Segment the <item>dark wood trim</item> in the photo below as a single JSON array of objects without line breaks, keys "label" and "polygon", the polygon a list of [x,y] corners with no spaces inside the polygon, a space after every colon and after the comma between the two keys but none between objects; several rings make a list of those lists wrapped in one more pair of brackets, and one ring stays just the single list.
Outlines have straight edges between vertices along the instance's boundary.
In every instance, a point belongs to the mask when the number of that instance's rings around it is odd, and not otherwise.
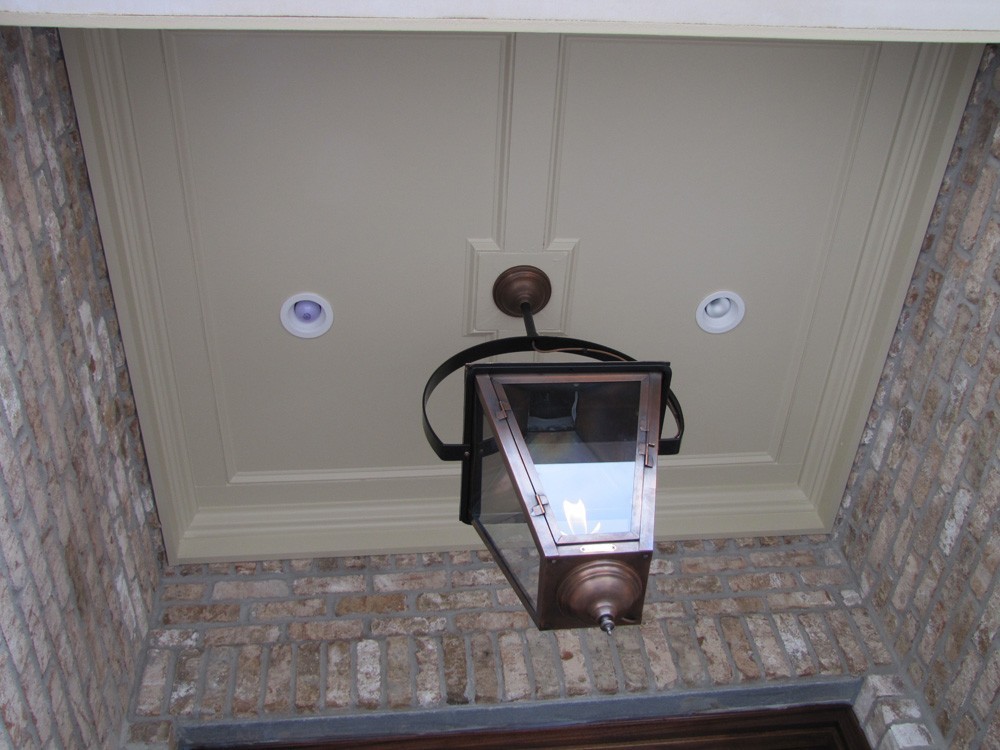
[{"label": "dark wood trim", "polygon": [[614,721],[532,729],[476,730],[405,736],[359,737],[287,742],[262,741],[228,746],[233,750],[272,748],[323,750],[344,750],[356,748],[371,750],[528,750],[536,749],[587,750],[623,750],[627,748],[650,750],[703,750],[729,748],[740,750],[872,750],[849,705],[819,705],[788,708],[730,712],[650,719]]}]

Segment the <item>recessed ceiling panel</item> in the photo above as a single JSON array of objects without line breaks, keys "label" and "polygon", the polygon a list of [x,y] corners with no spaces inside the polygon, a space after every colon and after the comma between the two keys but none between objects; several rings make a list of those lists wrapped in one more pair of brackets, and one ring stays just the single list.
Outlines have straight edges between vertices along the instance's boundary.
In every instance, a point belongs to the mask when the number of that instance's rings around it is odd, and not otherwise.
[{"label": "recessed ceiling panel", "polygon": [[[643,357],[672,359],[690,423],[684,454],[729,462],[732,454],[802,458],[804,445],[781,446],[812,316],[842,314],[842,310],[816,310],[817,295],[828,258],[855,265],[862,247],[832,247],[832,233],[847,187],[877,60],[878,47],[858,44],[733,44],[574,38],[566,44],[554,232],[581,237],[577,258],[577,290],[600,291],[609,307],[584,304],[573,307],[572,332],[610,339]],[[747,302],[744,322],[730,333],[710,335],[696,325],[695,312],[704,296],[721,289],[733,289]],[[643,323],[623,328],[622,319],[631,313]]]},{"label": "recessed ceiling panel", "polygon": [[[640,358],[670,360],[689,425],[684,450],[660,466],[659,535],[708,535],[822,530],[833,516],[961,107],[975,55],[917,45],[739,42],[544,35],[381,33],[78,32],[65,37],[161,517],[172,560],[271,557],[459,546],[474,542],[457,518],[458,466],[439,463],[423,439],[419,410],[423,383],[439,362],[490,334],[472,333],[482,283],[477,249],[511,256],[511,266],[538,252],[560,257],[558,323],[569,335],[599,341]],[[279,317],[283,302],[305,292],[329,300],[333,326],[313,339],[289,334]],[[728,334],[705,333],[694,320],[699,301],[723,288],[741,295],[745,319]],[[436,395],[431,414],[448,441],[459,439],[461,395],[453,382]]]}]

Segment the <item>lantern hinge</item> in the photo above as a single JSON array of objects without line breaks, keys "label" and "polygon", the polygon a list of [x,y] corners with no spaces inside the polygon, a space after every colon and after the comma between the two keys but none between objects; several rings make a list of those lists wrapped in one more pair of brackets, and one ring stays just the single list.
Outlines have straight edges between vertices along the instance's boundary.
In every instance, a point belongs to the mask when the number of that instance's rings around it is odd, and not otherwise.
[{"label": "lantern hinge", "polygon": [[531,515],[536,516],[543,515],[547,512],[545,507],[548,503],[547,497],[543,494],[535,493],[536,505],[530,509]]},{"label": "lantern hinge", "polygon": [[658,442],[653,441],[649,441],[648,432],[643,429],[643,452],[644,466],[647,468],[655,468],[656,458],[659,448]]},{"label": "lantern hinge", "polygon": [[499,398],[498,403],[499,408],[494,417],[498,420],[506,420],[510,411],[510,405],[505,401]]}]

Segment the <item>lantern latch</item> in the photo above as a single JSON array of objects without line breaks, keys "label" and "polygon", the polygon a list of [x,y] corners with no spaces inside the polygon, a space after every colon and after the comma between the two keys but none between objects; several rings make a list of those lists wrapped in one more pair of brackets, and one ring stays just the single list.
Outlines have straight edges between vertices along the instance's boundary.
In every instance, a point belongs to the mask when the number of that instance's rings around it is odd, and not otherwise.
[{"label": "lantern latch", "polygon": [[548,503],[547,497],[543,494],[535,494],[536,505],[530,511],[533,516],[545,515],[546,511],[545,507]]}]

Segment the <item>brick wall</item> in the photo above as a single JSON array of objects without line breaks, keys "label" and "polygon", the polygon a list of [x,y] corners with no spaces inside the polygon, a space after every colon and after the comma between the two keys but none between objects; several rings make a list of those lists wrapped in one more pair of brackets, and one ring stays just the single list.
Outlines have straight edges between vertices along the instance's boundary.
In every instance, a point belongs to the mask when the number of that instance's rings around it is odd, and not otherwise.
[{"label": "brick wall", "polygon": [[1000,651],[996,635],[1000,624],[1000,586],[996,585],[1000,556],[1000,404],[1000,138],[1000,56],[993,46],[987,49],[969,102],[884,371],[842,511],[839,533],[843,549],[909,678],[931,706],[935,720],[952,747],[1000,747]]},{"label": "brick wall", "polygon": [[598,629],[538,632],[492,559],[483,551],[177,566],[166,569],[149,638],[145,669],[135,700],[130,739],[138,745],[168,740],[173,730],[211,722],[256,722],[262,731],[285,719],[401,711],[452,711],[449,721],[462,723],[462,707],[673,695],[728,688],[826,685],[855,694],[862,675],[884,676],[871,690],[871,706],[905,705],[905,689],[894,682],[895,664],[842,556],[821,536],[661,543],[656,554],[642,626],[617,628],[610,638]]},{"label": "brick wall", "polygon": [[0,615],[0,747],[116,747],[159,574],[160,543],[131,394],[58,38],[54,32],[0,28],[0,341]]}]

